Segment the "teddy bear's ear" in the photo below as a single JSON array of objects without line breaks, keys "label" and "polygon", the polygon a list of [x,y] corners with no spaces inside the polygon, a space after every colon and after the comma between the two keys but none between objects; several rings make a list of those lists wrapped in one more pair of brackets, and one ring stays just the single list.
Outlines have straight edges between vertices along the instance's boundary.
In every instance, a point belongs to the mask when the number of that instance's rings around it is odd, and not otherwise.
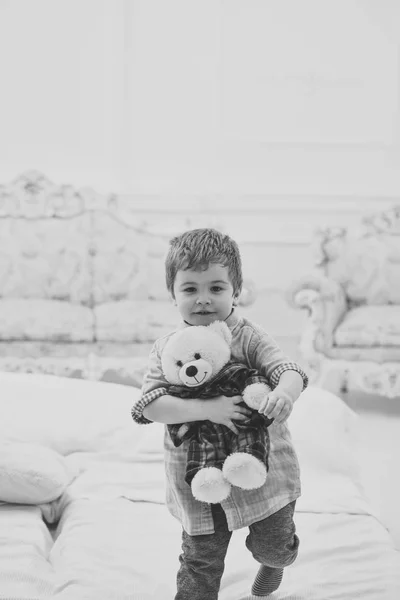
[{"label": "teddy bear's ear", "polygon": [[215,332],[223,338],[227,344],[231,345],[232,339],[232,335],[228,326],[224,321],[216,321],[207,326],[209,327],[208,328]]}]

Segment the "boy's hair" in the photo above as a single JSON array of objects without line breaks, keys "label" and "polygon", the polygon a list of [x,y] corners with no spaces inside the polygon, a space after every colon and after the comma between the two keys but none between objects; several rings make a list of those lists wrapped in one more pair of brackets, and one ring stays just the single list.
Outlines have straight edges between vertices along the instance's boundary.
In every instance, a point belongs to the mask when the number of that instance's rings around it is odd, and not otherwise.
[{"label": "boy's hair", "polygon": [[240,294],[242,287],[242,271],[240,251],[236,242],[228,236],[214,229],[208,228],[190,230],[170,240],[170,247],[165,262],[167,290],[173,295],[173,288],[177,271],[189,269],[204,270],[208,268],[210,264],[219,264],[228,267],[230,280],[235,294]]}]

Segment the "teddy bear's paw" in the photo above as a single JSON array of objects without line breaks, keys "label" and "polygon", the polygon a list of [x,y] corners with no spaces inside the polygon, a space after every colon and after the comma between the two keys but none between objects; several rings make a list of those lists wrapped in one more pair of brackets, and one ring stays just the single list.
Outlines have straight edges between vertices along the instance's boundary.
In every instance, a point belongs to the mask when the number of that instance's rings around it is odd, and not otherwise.
[{"label": "teddy bear's paw", "polygon": [[271,389],[266,383],[258,382],[248,385],[243,392],[243,400],[251,409],[258,410],[262,402],[271,391]]},{"label": "teddy bear's paw", "polygon": [[246,490],[256,489],[262,486],[266,482],[267,471],[266,467],[262,462],[252,455],[245,453],[236,452],[228,456],[225,461],[223,467],[223,474],[226,480],[230,482],[231,484]]},{"label": "teddy bear's paw", "polygon": [[215,467],[207,467],[198,471],[192,480],[191,487],[193,495],[199,501],[210,503],[219,503],[227,498],[231,490],[231,484],[227,481],[224,478],[221,470]]}]

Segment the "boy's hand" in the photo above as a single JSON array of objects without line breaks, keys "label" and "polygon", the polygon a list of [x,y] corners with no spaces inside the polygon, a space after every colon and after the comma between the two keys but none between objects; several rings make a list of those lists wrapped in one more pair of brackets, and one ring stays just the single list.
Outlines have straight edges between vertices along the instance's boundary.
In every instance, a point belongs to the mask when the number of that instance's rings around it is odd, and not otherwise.
[{"label": "boy's hand", "polygon": [[210,400],[205,400],[203,406],[207,406],[207,416],[210,421],[227,426],[229,428],[236,434],[238,434],[238,430],[234,422],[247,419],[253,412],[247,407],[238,405],[244,401],[241,395],[229,397],[222,395]]},{"label": "boy's hand", "polygon": [[290,394],[285,390],[279,387],[279,384],[274,390],[270,392],[266,398],[262,401],[258,412],[269,418],[273,418],[277,424],[283,423],[288,418],[292,411],[294,402]]}]

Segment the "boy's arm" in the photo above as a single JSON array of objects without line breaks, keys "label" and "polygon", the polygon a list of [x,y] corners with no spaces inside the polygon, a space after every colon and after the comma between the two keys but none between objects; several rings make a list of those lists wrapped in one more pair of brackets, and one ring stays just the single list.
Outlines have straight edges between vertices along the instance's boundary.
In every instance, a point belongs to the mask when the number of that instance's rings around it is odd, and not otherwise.
[{"label": "boy's arm", "polygon": [[280,376],[278,385],[274,391],[276,391],[277,387],[284,392],[288,393],[294,402],[305,388],[305,383],[303,378],[301,374],[295,370],[288,369],[282,372]]},{"label": "boy's arm", "polygon": [[185,399],[165,394],[147,404],[143,411],[143,416],[149,420],[169,424],[207,420],[224,425],[231,429],[236,434],[238,434],[238,430],[234,421],[238,421],[248,419],[252,411],[245,406],[237,406],[243,402],[242,395],[231,397],[220,396],[215,398],[205,400],[199,399]]},{"label": "boy's arm", "polygon": [[295,402],[304,388],[304,381],[302,376],[296,370],[287,370],[282,373],[278,384],[268,395],[263,401],[259,408],[259,412],[269,418],[274,419],[277,423],[281,423],[287,420],[291,413]]},{"label": "boy's arm", "polygon": [[143,410],[143,416],[150,422],[154,421],[166,424],[175,424],[185,422],[191,422],[206,419],[206,412],[203,401],[196,399],[184,399],[169,395],[165,389],[165,393],[156,397],[146,404]]},{"label": "boy's arm", "polygon": [[252,335],[248,348],[248,360],[251,367],[257,369],[258,372],[269,380],[271,387],[275,388],[281,381],[283,373],[288,372],[297,372],[301,377],[303,384],[297,396],[308,386],[308,377],[302,368],[296,363],[290,360],[283,352],[272,337],[259,327]]},{"label": "boy's arm", "polygon": [[167,339],[163,338],[155,342],[149,354],[147,368],[143,380],[140,397],[134,403],[131,410],[131,416],[137,423],[142,424],[150,423],[158,419],[152,419],[151,417],[144,413],[147,406],[158,398],[166,394],[168,383],[165,378],[161,366],[161,357],[160,345]]},{"label": "boy's arm", "polygon": [[292,411],[294,401],[298,398],[300,394],[308,385],[308,377],[301,367],[296,363],[289,360],[282,351],[271,336],[262,330],[260,330],[252,337],[252,342],[249,346],[250,356],[250,364],[262,374],[268,378],[274,390],[267,397],[259,408],[259,412],[270,418],[274,418],[278,424],[286,420]]}]

